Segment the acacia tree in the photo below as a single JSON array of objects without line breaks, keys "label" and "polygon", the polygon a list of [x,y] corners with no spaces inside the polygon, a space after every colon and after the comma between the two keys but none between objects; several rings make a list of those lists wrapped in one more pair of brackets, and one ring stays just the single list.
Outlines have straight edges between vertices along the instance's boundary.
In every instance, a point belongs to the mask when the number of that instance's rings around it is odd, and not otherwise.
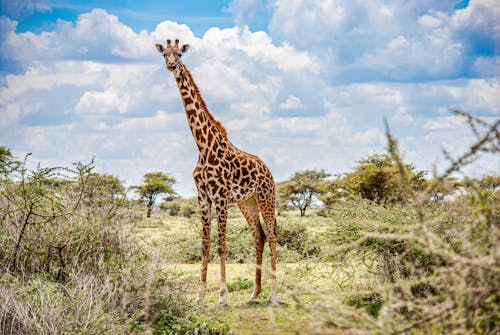
[{"label": "acacia tree", "polygon": [[147,204],[147,217],[150,218],[153,207],[156,201],[160,195],[175,196],[176,192],[173,190],[173,186],[176,182],[175,178],[161,172],[152,172],[146,173],[143,177],[143,185],[135,186],[131,187],[139,194],[141,200]]},{"label": "acacia tree", "polygon": [[315,199],[315,197],[321,193],[321,188],[322,182],[330,175],[323,170],[318,171],[314,170],[306,170],[295,172],[290,179],[280,184],[279,187],[280,197],[287,200],[292,206],[300,210],[300,215],[304,216],[306,211],[311,205]]},{"label": "acacia tree", "polygon": [[[332,181],[327,181],[323,186],[324,191],[321,200],[327,205],[331,204],[340,199],[355,195],[379,203],[403,203],[407,200],[403,191],[403,186],[401,182],[399,168],[394,158],[387,154],[375,154],[358,161],[358,165],[354,171]],[[403,168],[410,179],[408,181],[412,189],[416,191],[421,190],[425,187],[425,171],[417,171],[415,167],[411,164],[404,164]]]}]

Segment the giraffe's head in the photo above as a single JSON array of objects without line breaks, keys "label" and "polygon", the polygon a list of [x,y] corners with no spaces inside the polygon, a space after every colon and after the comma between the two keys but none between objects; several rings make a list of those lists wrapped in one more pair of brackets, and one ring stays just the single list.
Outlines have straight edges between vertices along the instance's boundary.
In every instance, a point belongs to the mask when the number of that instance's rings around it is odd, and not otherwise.
[{"label": "giraffe's head", "polygon": [[181,62],[181,57],[183,53],[187,52],[188,48],[189,48],[189,44],[183,44],[180,48],[178,39],[176,39],[174,45],[171,44],[171,40],[168,38],[166,47],[160,44],[156,44],[157,50],[162,54],[165,59],[167,68],[169,71],[173,72],[180,66]]}]

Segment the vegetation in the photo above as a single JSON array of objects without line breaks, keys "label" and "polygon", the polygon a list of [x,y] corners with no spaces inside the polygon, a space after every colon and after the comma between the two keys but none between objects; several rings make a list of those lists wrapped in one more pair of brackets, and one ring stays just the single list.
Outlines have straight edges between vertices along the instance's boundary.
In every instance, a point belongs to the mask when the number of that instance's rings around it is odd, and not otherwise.
[{"label": "vegetation", "polygon": [[194,198],[190,198],[186,199],[178,197],[173,199],[167,199],[159,205],[161,209],[167,211],[169,215],[174,216],[181,216],[185,217],[190,218],[194,216],[197,210],[197,200]]},{"label": "vegetation", "polygon": [[173,315],[182,310],[183,302],[177,295],[182,294],[182,290],[172,291],[177,284],[176,279],[164,279],[167,275],[145,264],[154,264],[150,254],[143,252],[132,233],[135,225],[139,220],[136,209],[126,200],[123,185],[116,177],[93,173],[93,161],[88,164],[76,163],[70,168],[55,167],[30,170],[26,167],[29,156],[23,161],[17,161],[6,148],[0,147],[2,179],[0,186],[0,334],[125,334],[141,319],[150,321],[155,317],[150,308],[162,305]]},{"label": "vegetation", "polygon": [[290,179],[278,185],[279,198],[284,200],[288,206],[288,204],[295,208],[299,209],[301,216],[304,216],[306,211],[312,204],[316,198],[321,192],[320,186],[322,181],[323,181],[330,175],[323,170],[319,171],[313,170],[306,170],[294,173]]},{"label": "vegetation", "polygon": [[[469,121],[478,141],[458,158],[449,157],[449,169],[424,181],[424,174],[401,160],[396,141],[387,130],[388,153],[362,159],[354,171],[332,180],[322,171],[301,171],[291,179],[305,187],[306,193],[282,193],[307,200],[317,197],[325,204],[320,210],[312,210],[310,202],[305,209],[283,210],[278,218],[278,252],[279,308],[268,308],[269,266],[266,248],[263,268],[264,290],[256,302],[247,302],[253,288],[254,245],[247,224],[235,207],[229,209],[227,278],[230,306],[220,307],[217,303],[218,278],[217,253],[212,251],[208,279],[208,296],[205,302],[196,302],[200,255],[199,215],[192,212],[196,205],[194,199],[171,199],[159,205],[163,210],[144,219],[134,202],[127,200],[122,182],[117,177],[93,173],[94,163],[77,163],[68,167],[27,169],[27,159],[18,161],[8,149],[0,146],[0,334],[7,334],[380,334],[498,334],[500,330],[500,244],[499,177],[495,175],[478,178],[457,178],[457,172],[482,153],[500,152],[499,120],[492,124],[457,111]],[[212,246],[217,240],[217,230],[212,228]]]},{"label": "vegetation", "polygon": [[173,186],[176,182],[175,178],[161,172],[151,172],[145,174],[143,178],[143,184],[138,186],[133,186],[132,189],[136,190],[141,200],[145,202],[147,206],[147,218],[151,217],[151,213],[154,205],[156,201],[160,195],[165,195],[168,197],[172,197],[176,195],[175,191],[173,190]]},{"label": "vegetation", "polygon": [[[386,204],[405,203],[407,199],[403,186],[400,179],[400,171],[397,160],[389,154],[374,154],[365,159],[360,160],[356,169],[352,172],[347,174],[336,180],[323,183],[323,190],[320,198],[326,205],[330,205],[337,201],[357,196],[364,198],[379,204]],[[417,171],[413,165],[404,163],[403,167],[405,175],[408,176],[409,187],[416,191],[423,190],[426,183],[424,178],[426,171]]]}]

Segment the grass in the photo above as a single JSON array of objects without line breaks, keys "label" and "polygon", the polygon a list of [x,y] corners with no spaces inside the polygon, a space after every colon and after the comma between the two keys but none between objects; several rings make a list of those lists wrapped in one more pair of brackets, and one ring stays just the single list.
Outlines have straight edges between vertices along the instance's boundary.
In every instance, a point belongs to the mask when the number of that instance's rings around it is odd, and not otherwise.
[{"label": "grass", "polygon": [[[374,279],[366,270],[363,264],[353,264],[348,268],[335,266],[316,257],[302,257],[298,255],[286,245],[279,246],[278,251],[279,260],[277,269],[279,306],[275,308],[270,307],[267,301],[270,283],[270,269],[267,247],[263,266],[263,291],[257,302],[248,302],[252,292],[255,268],[253,261],[254,253],[251,236],[241,215],[233,208],[230,213],[228,223],[228,255],[232,255],[226,264],[226,274],[229,291],[228,306],[218,306],[218,295],[220,275],[219,260],[213,247],[211,252],[213,256],[208,268],[207,295],[202,304],[197,301],[198,280],[201,266],[200,262],[195,260],[186,262],[185,245],[195,253],[200,253],[199,221],[196,217],[191,219],[156,214],[151,218],[144,221],[137,229],[136,233],[150,252],[163,255],[161,267],[185,281],[191,283],[186,293],[189,304],[187,315],[228,325],[235,334],[301,334],[312,333],[329,327],[328,318],[318,318],[316,314],[322,312],[326,303],[341,303],[355,291],[365,289],[373,285]],[[335,222],[329,218],[319,216],[312,212],[301,218],[298,212],[287,212],[278,218],[278,224],[291,229],[303,227],[304,238],[317,243]],[[217,223],[212,222],[214,232]],[[216,239],[213,235],[212,246]]]}]

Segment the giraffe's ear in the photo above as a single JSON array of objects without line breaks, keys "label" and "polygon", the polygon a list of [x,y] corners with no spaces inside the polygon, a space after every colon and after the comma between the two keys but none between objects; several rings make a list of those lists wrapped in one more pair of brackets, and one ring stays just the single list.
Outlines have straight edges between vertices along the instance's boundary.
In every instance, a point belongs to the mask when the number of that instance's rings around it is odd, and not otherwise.
[{"label": "giraffe's ear", "polygon": [[187,52],[189,48],[189,44],[185,44],[181,47],[180,51],[183,53]]},{"label": "giraffe's ear", "polygon": [[161,53],[163,53],[164,49],[164,48],[161,44],[157,44],[155,45],[157,50]]}]

